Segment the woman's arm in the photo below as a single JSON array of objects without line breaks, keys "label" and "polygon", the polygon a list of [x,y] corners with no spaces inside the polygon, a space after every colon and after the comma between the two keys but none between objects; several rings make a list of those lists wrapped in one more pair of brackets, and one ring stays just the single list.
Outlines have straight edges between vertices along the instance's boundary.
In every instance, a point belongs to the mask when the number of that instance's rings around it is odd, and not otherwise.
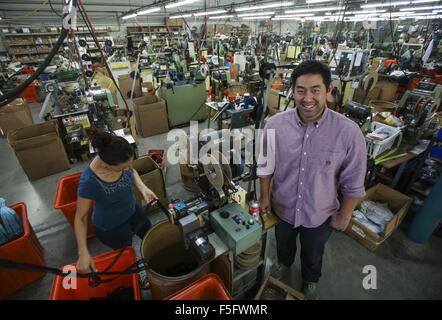
[{"label": "woman's arm", "polygon": [[134,168],[133,171],[133,172],[135,180],[135,184],[137,188],[143,196],[143,197],[148,203],[158,198],[153,191],[148,188],[143,182],[140,177],[138,173]]},{"label": "woman's arm", "polygon": [[75,234],[77,242],[78,252],[79,258],[77,262],[77,270],[80,272],[90,272],[91,267],[93,271],[97,271],[93,261],[89,253],[87,245],[88,214],[92,205],[92,200],[80,197],[78,197],[77,203],[77,207],[75,217]]}]

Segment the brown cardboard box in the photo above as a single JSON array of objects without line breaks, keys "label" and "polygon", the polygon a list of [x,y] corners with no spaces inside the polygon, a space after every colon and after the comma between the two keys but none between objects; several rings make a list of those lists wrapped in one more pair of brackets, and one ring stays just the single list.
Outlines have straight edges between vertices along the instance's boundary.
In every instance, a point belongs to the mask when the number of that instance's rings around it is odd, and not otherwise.
[{"label": "brown cardboard box", "polygon": [[370,200],[382,203],[387,203],[389,208],[394,214],[393,218],[386,226],[383,234],[379,235],[371,231],[367,228],[353,219],[351,219],[350,224],[344,232],[354,238],[367,248],[373,251],[391,235],[398,227],[407,213],[412,201],[412,199],[389,187],[380,183],[366,191],[366,196],[359,200],[358,206],[365,200]]},{"label": "brown cardboard box", "polygon": [[[122,93],[123,94],[125,99],[130,99],[130,95],[132,88],[133,79],[128,75],[122,75],[118,77],[118,83]],[[140,81],[138,78],[135,82],[134,93],[133,98],[142,97]]]},{"label": "brown cardboard box", "polygon": [[[167,207],[168,202],[168,198],[167,194],[165,181],[163,173],[161,169],[156,162],[149,157],[148,156],[144,156],[133,161],[132,167],[139,173],[140,177],[144,184],[156,194],[160,202]],[[134,185],[133,191],[138,204],[142,205],[143,198],[141,194],[138,189]],[[154,210],[158,206],[155,206],[149,209]]]},{"label": "brown cardboard box", "polygon": [[184,24],[184,19],[173,19],[165,18],[165,22],[166,26],[183,26]]},{"label": "brown cardboard box", "polygon": [[57,125],[56,121],[52,121],[41,124],[34,125],[18,129],[8,134],[8,141],[13,149],[23,169],[30,180],[34,180],[66,170],[70,168],[70,164],[63,144],[59,136]]},{"label": "brown cardboard box", "polygon": [[272,116],[280,112],[279,105],[279,91],[271,89],[269,94],[268,105],[269,111],[269,115]]},{"label": "brown cardboard box", "polygon": [[136,122],[137,132],[143,137],[147,137],[167,132],[169,131],[167,112],[165,102],[164,100],[155,95],[147,95],[139,98],[133,99],[133,104]]},{"label": "brown cardboard box", "polygon": [[162,159],[161,163],[156,162],[160,167],[163,172],[164,177],[166,177],[167,173],[167,164],[166,153],[164,149],[150,149],[147,154],[148,155],[155,160],[156,160],[153,156],[149,155],[152,153],[161,155],[161,159]]},{"label": "brown cardboard box", "polygon": [[382,82],[378,82],[377,86],[381,88],[379,96],[379,100],[392,101],[396,100],[396,96],[399,85],[397,82],[393,82],[383,81]]},{"label": "brown cardboard box", "polygon": [[233,80],[238,81],[240,67],[239,64],[231,64],[229,72],[230,72],[231,78]]},{"label": "brown cardboard box", "polygon": [[10,132],[23,127],[29,126],[33,124],[33,120],[32,115],[27,104],[25,100],[18,98],[13,101],[9,104],[5,106],[0,108],[0,129],[3,133],[4,137]]},{"label": "brown cardboard box", "polygon": [[142,91],[142,95],[153,95],[155,90],[154,87],[153,82],[143,82],[141,85]]}]

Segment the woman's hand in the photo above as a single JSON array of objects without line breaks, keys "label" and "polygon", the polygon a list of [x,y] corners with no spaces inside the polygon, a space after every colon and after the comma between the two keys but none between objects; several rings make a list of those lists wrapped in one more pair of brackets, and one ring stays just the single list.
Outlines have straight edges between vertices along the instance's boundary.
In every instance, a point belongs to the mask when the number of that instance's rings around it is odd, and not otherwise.
[{"label": "woman's hand", "polygon": [[150,188],[145,187],[142,192],[142,195],[145,200],[149,203],[153,201],[158,199],[158,198],[154,192],[149,189]]},{"label": "woman's hand", "polygon": [[91,269],[95,272],[97,272],[97,269],[93,260],[89,253],[84,253],[79,255],[79,260],[78,258],[76,269],[77,269],[79,273],[88,273],[92,270]]}]

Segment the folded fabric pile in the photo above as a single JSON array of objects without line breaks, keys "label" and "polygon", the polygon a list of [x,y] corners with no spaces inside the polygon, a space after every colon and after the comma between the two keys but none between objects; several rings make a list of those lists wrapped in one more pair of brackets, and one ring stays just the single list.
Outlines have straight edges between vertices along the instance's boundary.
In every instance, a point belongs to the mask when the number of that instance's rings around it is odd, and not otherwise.
[{"label": "folded fabric pile", "polygon": [[361,202],[360,209],[353,212],[353,217],[356,221],[360,223],[366,227],[371,231],[377,234],[383,233],[386,225],[395,216],[388,208],[388,204],[383,204],[368,200]]}]

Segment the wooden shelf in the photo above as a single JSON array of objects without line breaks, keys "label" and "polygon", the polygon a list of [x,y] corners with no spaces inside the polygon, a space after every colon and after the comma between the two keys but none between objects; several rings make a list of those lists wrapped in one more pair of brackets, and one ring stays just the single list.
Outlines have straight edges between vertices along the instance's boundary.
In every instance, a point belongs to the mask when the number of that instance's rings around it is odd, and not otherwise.
[{"label": "wooden shelf", "polygon": [[[61,30],[60,32],[54,32],[36,33],[6,33],[2,34],[6,37],[23,36],[35,36],[54,35],[59,35],[61,34]],[[75,33],[76,35],[81,34],[90,34],[90,32],[88,31],[76,31]],[[101,30],[99,31],[95,31],[96,34],[101,33],[108,33],[111,31],[105,31]]]}]

